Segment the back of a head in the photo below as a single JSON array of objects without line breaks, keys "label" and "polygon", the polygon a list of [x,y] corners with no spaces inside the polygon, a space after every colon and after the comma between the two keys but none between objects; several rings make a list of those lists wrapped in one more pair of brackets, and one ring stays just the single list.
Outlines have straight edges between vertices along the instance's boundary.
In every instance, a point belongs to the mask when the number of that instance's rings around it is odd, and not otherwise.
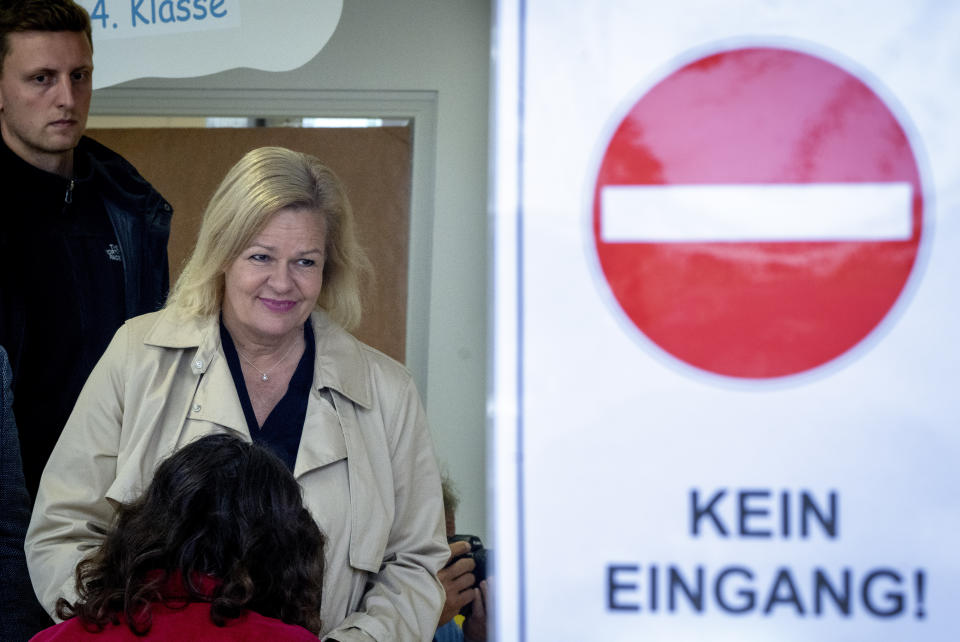
[{"label": "back of a head", "polygon": [[[211,602],[211,618],[218,626],[250,610],[319,631],[324,538],[303,503],[301,489],[284,464],[265,448],[228,435],[209,435],[177,451],[159,466],[150,485],[138,500],[119,509],[115,527],[111,530],[98,555],[78,567],[77,587],[81,600],[63,612],[104,626],[103,612],[125,613],[132,630],[150,629],[147,604],[164,599],[161,591],[171,576],[181,576],[190,599]],[[219,585],[211,597],[200,588],[200,578],[215,578]]]},{"label": "back of a head", "polygon": [[92,50],[93,44],[90,17],[86,10],[80,5],[72,0],[0,0],[0,72],[2,72],[2,63],[8,51],[8,34],[31,31],[66,31],[81,32],[85,34]]},{"label": "back of a head", "polygon": [[300,488],[281,461],[264,448],[223,434],[204,437],[177,451],[159,466],[150,485],[139,501],[120,512],[118,527],[133,528],[150,523],[167,524],[168,553],[177,555],[177,559],[162,560],[165,565],[176,565],[181,561],[189,560],[195,571],[218,574],[243,554],[251,533],[255,533],[257,524],[270,523],[286,524],[297,519],[303,507]]}]

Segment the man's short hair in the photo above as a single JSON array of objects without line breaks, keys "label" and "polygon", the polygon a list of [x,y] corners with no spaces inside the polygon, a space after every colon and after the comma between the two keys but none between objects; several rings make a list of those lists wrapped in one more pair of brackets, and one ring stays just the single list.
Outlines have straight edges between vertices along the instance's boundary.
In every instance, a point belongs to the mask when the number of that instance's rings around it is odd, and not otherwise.
[{"label": "man's short hair", "polygon": [[456,512],[459,506],[460,501],[460,497],[456,489],[452,480],[446,472],[442,474],[441,481],[442,494],[445,513],[448,518],[453,516]]},{"label": "man's short hair", "polygon": [[8,34],[32,31],[64,31],[81,32],[85,34],[92,50],[93,46],[90,17],[86,9],[72,0],[0,0],[0,73],[2,73],[2,66],[8,51]]}]

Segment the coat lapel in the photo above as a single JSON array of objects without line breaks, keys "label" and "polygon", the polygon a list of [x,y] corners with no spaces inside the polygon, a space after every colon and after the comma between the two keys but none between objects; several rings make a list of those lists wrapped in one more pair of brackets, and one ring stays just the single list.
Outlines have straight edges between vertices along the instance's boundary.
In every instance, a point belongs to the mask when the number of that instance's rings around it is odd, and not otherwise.
[{"label": "coat lapel", "polygon": [[[383,525],[392,523],[392,490],[390,473],[374,469],[371,461],[378,458],[368,452],[358,413],[373,412],[373,393],[368,361],[359,342],[318,310],[311,315],[316,343],[316,359],[313,384],[294,471],[297,480],[316,469],[346,458],[351,508],[350,565],[375,574],[379,571],[389,532]],[[169,452],[203,435],[227,429],[251,440],[234,382],[220,344],[219,325],[215,318],[181,320],[168,310],[158,315],[158,321],[145,337],[144,343],[160,347],[181,349],[181,360],[189,359],[189,364],[180,363],[167,377],[192,377],[191,385],[174,384],[172,380],[161,386],[169,392],[180,390],[186,393],[177,403],[183,413],[182,427],[168,448]]]}]

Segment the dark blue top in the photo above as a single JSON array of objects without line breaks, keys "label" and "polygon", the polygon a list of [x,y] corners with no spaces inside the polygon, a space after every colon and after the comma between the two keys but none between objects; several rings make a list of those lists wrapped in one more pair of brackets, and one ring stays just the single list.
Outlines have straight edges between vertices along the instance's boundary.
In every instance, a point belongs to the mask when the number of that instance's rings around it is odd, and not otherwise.
[{"label": "dark blue top", "polygon": [[221,341],[247,423],[250,434],[254,442],[266,446],[282,460],[292,472],[294,468],[306,414],[307,403],[312,385],[315,350],[315,341],[312,327],[308,320],[304,325],[305,350],[291,379],[285,394],[270,413],[262,426],[258,424],[245,383],[239,358],[235,345],[221,318],[220,325]]}]

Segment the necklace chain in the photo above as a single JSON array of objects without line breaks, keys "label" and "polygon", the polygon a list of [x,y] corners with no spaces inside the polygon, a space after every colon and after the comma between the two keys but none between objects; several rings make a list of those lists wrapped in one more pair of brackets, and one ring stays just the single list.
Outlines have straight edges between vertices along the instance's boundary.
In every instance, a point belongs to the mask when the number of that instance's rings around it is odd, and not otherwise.
[{"label": "necklace chain", "polygon": [[267,382],[269,379],[268,374],[283,362],[289,355],[293,348],[298,342],[294,341],[281,358],[272,366],[266,370],[261,370],[248,358],[240,351],[239,347],[235,347],[239,356],[259,373],[261,382]]}]

